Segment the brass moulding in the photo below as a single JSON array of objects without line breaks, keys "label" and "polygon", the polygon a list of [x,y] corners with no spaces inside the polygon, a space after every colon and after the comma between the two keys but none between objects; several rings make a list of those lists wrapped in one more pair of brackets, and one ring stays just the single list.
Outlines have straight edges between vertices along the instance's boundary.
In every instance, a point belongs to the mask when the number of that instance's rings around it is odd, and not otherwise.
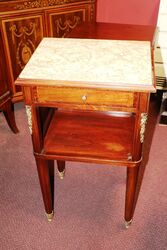
[{"label": "brass moulding", "polygon": [[144,141],[144,137],[146,125],[148,117],[148,114],[146,113],[141,113],[140,129],[140,142],[143,143]]},{"label": "brass moulding", "polygon": [[130,221],[125,221],[125,228],[128,229],[132,222],[132,218]]},{"label": "brass moulding", "polygon": [[128,161],[132,161],[132,155],[129,153],[128,152],[127,157]]},{"label": "brass moulding", "polygon": [[65,168],[62,172],[58,171],[58,175],[61,180],[64,179],[65,173]]},{"label": "brass moulding", "polygon": [[53,210],[50,214],[46,213],[46,215],[49,223],[50,222],[51,222],[53,218],[54,214]]},{"label": "brass moulding", "polygon": [[25,107],[28,120],[28,124],[31,136],[32,134],[32,117],[31,106],[26,105]]}]

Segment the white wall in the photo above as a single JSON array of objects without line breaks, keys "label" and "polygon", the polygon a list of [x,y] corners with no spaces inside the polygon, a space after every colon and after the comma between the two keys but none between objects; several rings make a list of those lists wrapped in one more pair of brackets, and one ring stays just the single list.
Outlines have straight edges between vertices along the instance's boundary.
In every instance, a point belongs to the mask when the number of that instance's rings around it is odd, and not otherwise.
[{"label": "white wall", "polygon": [[167,83],[165,83],[167,80],[167,0],[161,0],[160,5],[159,13],[158,18],[157,26],[159,27],[158,40],[157,48],[155,50],[155,70],[157,81],[157,88],[161,89],[162,87],[165,89],[167,89]]}]

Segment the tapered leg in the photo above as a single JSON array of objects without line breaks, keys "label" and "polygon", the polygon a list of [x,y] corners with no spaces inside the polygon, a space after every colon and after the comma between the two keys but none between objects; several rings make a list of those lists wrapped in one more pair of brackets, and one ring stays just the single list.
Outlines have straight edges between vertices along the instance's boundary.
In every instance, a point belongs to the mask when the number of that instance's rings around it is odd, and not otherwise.
[{"label": "tapered leg", "polygon": [[63,161],[57,160],[58,176],[59,174],[60,179],[63,179],[65,175],[65,161]]},{"label": "tapered leg", "polygon": [[18,133],[19,131],[16,125],[14,114],[14,106],[11,101],[10,99],[9,101],[4,104],[3,111],[4,115],[9,126],[14,133]]},{"label": "tapered leg", "polygon": [[50,174],[51,166],[51,164],[53,168],[53,162],[50,162],[50,160],[41,159],[36,157],[36,161],[38,173],[41,189],[44,203],[46,214],[49,222],[50,221],[51,221],[53,217],[53,209],[52,188]]},{"label": "tapered leg", "polygon": [[50,177],[51,189],[52,199],[53,209],[54,211],[54,160],[50,160],[48,161],[49,167],[49,173]]},{"label": "tapered leg", "polygon": [[127,174],[126,191],[125,208],[125,225],[127,229],[130,225],[132,221],[135,208],[136,203],[138,196],[138,191],[139,169],[140,166],[137,166],[133,168],[129,167],[127,167]]}]

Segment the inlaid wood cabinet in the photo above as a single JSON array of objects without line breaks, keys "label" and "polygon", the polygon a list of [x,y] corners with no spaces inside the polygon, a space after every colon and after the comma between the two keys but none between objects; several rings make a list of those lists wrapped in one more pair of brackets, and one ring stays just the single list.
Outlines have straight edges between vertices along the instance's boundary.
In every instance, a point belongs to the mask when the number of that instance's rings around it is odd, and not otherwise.
[{"label": "inlaid wood cabinet", "polygon": [[4,115],[9,126],[14,133],[17,133],[18,131],[15,121],[14,112],[14,105],[12,102],[12,96],[10,91],[10,87],[8,84],[8,75],[6,69],[7,68],[3,66],[6,65],[5,55],[4,53],[2,39],[2,35],[0,32],[0,111],[2,111]]},{"label": "inlaid wood cabinet", "polygon": [[43,37],[64,37],[79,24],[84,21],[95,21],[95,0],[46,0],[42,1],[38,0],[20,1],[21,0],[13,1],[0,1],[0,30],[2,38],[1,42],[1,46],[3,50],[4,58],[5,62],[0,69],[0,74],[8,74],[8,88],[12,96],[12,100],[14,103],[23,99],[21,86],[14,86],[14,82],[28,61]]}]

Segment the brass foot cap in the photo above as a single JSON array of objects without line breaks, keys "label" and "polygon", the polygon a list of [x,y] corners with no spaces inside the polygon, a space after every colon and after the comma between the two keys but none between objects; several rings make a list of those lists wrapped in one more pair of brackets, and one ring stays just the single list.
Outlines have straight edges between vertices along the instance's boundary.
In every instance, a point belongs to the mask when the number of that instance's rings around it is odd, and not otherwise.
[{"label": "brass foot cap", "polygon": [[65,173],[65,168],[62,172],[58,171],[58,175],[61,180],[64,179]]},{"label": "brass foot cap", "polygon": [[48,214],[47,212],[46,215],[49,223],[50,222],[51,222],[53,218],[54,214],[53,210],[52,213]]},{"label": "brass foot cap", "polygon": [[125,221],[125,228],[128,229],[132,222],[132,218],[130,221]]}]

